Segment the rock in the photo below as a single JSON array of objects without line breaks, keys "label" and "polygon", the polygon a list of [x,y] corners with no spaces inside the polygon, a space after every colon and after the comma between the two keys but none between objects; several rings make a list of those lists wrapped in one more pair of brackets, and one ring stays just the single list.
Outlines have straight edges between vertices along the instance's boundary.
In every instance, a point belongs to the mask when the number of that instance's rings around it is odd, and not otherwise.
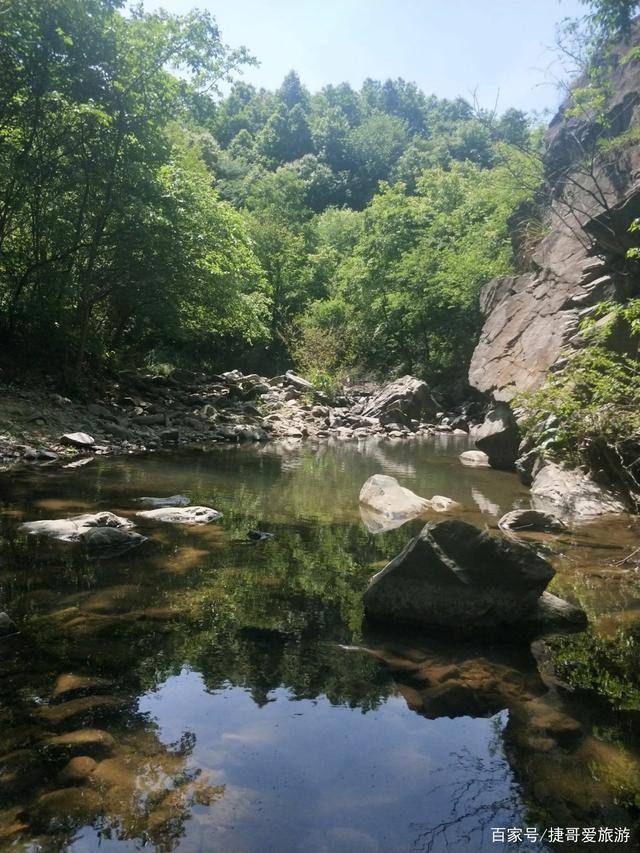
[{"label": "rock", "polygon": [[429,502],[432,510],[439,512],[450,512],[461,508],[461,504],[447,497],[439,495],[434,495]]},{"label": "rock", "polygon": [[539,598],[531,612],[524,617],[522,626],[535,632],[545,633],[583,630],[587,626],[588,620],[584,610],[546,591]]},{"label": "rock", "polygon": [[83,531],[79,537],[89,556],[104,559],[116,557],[144,543],[148,538],[134,532],[113,527],[92,527]]},{"label": "rock", "polygon": [[31,827],[38,832],[52,834],[70,832],[80,827],[92,824],[104,809],[103,799],[99,792],[83,786],[52,791],[44,794],[29,808],[28,814]]},{"label": "rock", "polygon": [[76,432],[62,435],[59,441],[64,445],[68,445],[83,448],[91,448],[95,443],[94,438],[88,434],[83,432]]},{"label": "rock", "polygon": [[522,483],[526,486],[531,486],[534,478],[544,463],[542,457],[540,449],[536,448],[532,448],[526,452],[519,455],[514,464],[515,469]]},{"label": "rock", "polygon": [[71,723],[80,724],[99,717],[109,716],[122,707],[125,702],[110,696],[99,695],[95,696],[87,696],[71,699],[59,704],[39,706],[34,713],[48,725],[55,727],[65,726]]},{"label": "rock", "polygon": [[69,761],[58,775],[58,781],[64,785],[72,785],[84,782],[90,777],[98,765],[94,759],[88,756],[76,756]]},{"label": "rock", "polygon": [[531,610],[555,573],[552,567],[528,546],[493,536],[463,521],[449,520],[428,525],[380,572],[372,578],[364,596],[365,611],[371,617],[416,623],[425,626],[440,626],[459,631],[516,624]]},{"label": "rock", "polygon": [[253,541],[259,542],[260,541],[265,541],[273,538],[274,534],[266,532],[255,530],[249,530],[246,537]]},{"label": "rock", "polygon": [[0,639],[14,635],[18,632],[18,627],[8,615],[6,612],[0,612]]},{"label": "rock", "polygon": [[285,375],[286,381],[296,389],[302,392],[312,391],[314,387],[312,383],[298,376],[289,370]]},{"label": "rock", "polygon": [[509,407],[504,405],[497,405],[495,409],[488,413],[483,423],[474,429],[472,433],[477,448],[487,454],[490,466],[498,469],[509,470],[513,469],[520,441],[519,429]]},{"label": "rock", "polygon": [[526,509],[522,510],[515,510],[506,514],[499,520],[498,525],[501,529],[509,531],[540,532],[560,532],[567,531],[567,526],[559,519],[552,514],[532,509]]},{"label": "rock", "polygon": [[555,463],[546,462],[537,474],[531,486],[531,494],[534,507],[542,511],[555,512],[563,518],[586,519],[608,514],[624,512],[626,508],[623,502],[617,495],[601,486],[585,475],[575,470],[565,468]]},{"label": "rock", "polygon": [[389,384],[371,399],[362,414],[366,416],[380,417],[384,413],[394,409],[398,409],[409,418],[433,418],[440,407],[434,399],[427,383],[409,375],[406,375]]},{"label": "rock", "polygon": [[93,757],[98,757],[112,753],[116,743],[112,735],[105,731],[98,729],[85,728],[46,738],[42,743],[45,750],[53,753],[71,756],[76,755],[89,755]]},{"label": "rock", "polygon": [[71,673],[66,673],[58,676],[51,695],[53,700],[58,700],[64,698],[68,698],[73,695],[80,694],[96,690],[98,688],[104,688],[112,686],[112,682],[106,679],[97,677],[81,676]]},{"label": "rock", "polygon": [[410,490],[401,486],[395,478],[385,475],[377,474],[369,478],[363,485],[359,495],[361,514],[366,525],[371,532],[377,532],[393,529],[420,515],[431,508],[430,501],[417,495]]},{"label": "rock", "polygon": [[133,523],[127,519],[119,517],[112,513],[107,511],[97,513],[74,516],[66,519],[33,521],[21,524],[18,529],[32,536],[44,536],[67,542],[78,541],[82,533],[91,528],[98,527],[106,527],[126,530],[135,527]]},{"label": "rock", "polygon": [[167,507],[185,507],[189,506],[191,502],[188,497],[181,495],[173,495],[167,498],[149,497],[141,497],[135,500],[140,503],[154,508]]},{"label": "rock", "polygon": [[172,523],[195,524],[203,524],[212,522],[218,520],[223,517],[222,513],[211,508],[200,506],[192,506],[188,507],[166,507],[150,510],[137,512],[136,515],[141,518],[158,521]]},{"label": "rock", "polygon": [[161,430],[159,434],[160,439],[163,444],[172,443],[177,443],[179,440],[179,430],[176,428],[166,428],[168,429]]},{"label": "rock", "polygon": [[459,455],[459,460],[463,465],[471,467],[489,467],[489,458],[487,454],[478,450],[468,450],[470,451],[465,451]]}]

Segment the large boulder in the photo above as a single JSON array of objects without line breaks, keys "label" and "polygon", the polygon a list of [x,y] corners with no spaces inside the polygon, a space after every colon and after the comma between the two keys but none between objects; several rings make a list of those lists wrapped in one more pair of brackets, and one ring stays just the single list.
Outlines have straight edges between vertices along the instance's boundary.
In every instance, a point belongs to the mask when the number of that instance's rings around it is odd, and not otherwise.
[{"label": "large boulder", "polygon": [[22,523],[18,529],[33,537],[47,537],[69,542],[78,541],[82,533],[91,528],[97,527],[118,528],[122,530],[126,530],[135,526],[132,522],[125,518],[120,517],[110,512],[105,511],[97,513],[74,516],[64,519],[44,520]]},{"label": "large boulder", "polygon": [[496,537],[459,519],[429,524],[380,572],[373,577],[364,596],[366,614],[374,618],[389,619],[429,626],[445,626],[453,630],[466,631],[476,628],[492,628],[516,623],[531,611],[555,573],[552,566],[527,545]]},{"label": "large boulder", "polygon": [[536,474],[531,487],[532,502],[535,508],[543,511],[554,512],[563,518],[574,519],[587,519],[609,514],[624,512],[626,507],[619,496],[601,486],[589,477],[573,469],[569,469],[548,461]]},{"label": "large boulder", "polygon": [[416,419],[426,418],[430,419],[434,418],[440,407],[433,397],[427,383],[409,375],[405,375],[386,386],[370,400],[362,415],[370,417],[379,417],[384,414],[397,410],[409,418]]},{"label": "large boulder", "polygon": [[477,448],[488,455],[490,466],[497,469],[512,470],[518,454],[518,448],[520,444],[520,436],[517,424],[509,406],[499,404],[487,414],[483,423],[474,429],[472,433]]},{"label": "large boulder", "polygon": [[490,467],[489,458],[487,454],[478,450],[469,450],[463,452],[459,455],[459,459],[462,464],[469,467]]}]

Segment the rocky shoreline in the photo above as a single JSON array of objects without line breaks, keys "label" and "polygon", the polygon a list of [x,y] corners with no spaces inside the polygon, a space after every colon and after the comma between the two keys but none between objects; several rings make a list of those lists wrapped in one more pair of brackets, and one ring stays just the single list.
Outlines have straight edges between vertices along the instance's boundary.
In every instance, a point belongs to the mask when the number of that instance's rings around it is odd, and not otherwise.
[{"label": "rocky shoreline", "polygon": [[477,403],[463,404],[450,413],[443,410],[423,381],[407,375],[381,388],[370,385],[348,387],[332,398],[291,372],[271,378],[233,371],[209,377],[178,370],[170,376],[125,372],[93,402],[83,403],[41,389],[2,387],[3,404],[0,416],[0,470],[22,463],[37,464],[57,462],[76,464],[95,456],[154,451],[164,448],[205,448],[222,443],[261,442],[277,439],[333,438],[346,440],[377,436],[400,439],[437,432],[467,434],[472,425],[482,420],[482,406]]},{"label": "rocky shoreline", "polygon": [[625,501],[581,472],[567,470],[545,457],[544,451],[522,442],[514,414],[503,404],[484,404],[477,400],[463,402],[449,410],[434,397],[427,383],[408,374],[381,387],[371,384],[347,386],[332,397],[292,372],[269,378],[236,370],[212,376],[176,370],[171,376],[125,371],[92,402],[77,401],[39,388],[5,386],[0,389],[3,401],[0,411],[0,471],[19,465],[61,465],[78,468],[99,456],[154,452],[163,449],[209,449],[217,445],[284,440],[362,440],[372,437],[397,441],[443,433],[473,438],[477,449],[461,453],[461,464],[517,471],[523,483],[531,488],[533,507],[569,518],[587,519],[598,515],[625,512]]}]

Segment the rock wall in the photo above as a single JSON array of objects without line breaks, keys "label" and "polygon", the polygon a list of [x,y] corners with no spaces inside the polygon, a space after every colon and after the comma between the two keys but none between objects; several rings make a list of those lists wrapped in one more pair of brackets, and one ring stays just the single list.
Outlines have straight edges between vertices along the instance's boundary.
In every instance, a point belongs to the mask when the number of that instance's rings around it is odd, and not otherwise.
[{"label": "rock wall", "polygon": [[[579,331],[581,321],[597,312],[600,302],[612,300],[621,301],[638,292],[637,284],[629,275],[624,262],[630,239],[626,231],[635,217],[640,216],[640,142],[630,139],[620,148],[611,148],[604,154],[595,155],[595,140],[640,126],[640,62],[617,66],[611,74],[612,91],[607,127],[566,115],[565,105],[551,123],[548,131],[545,164],[547,181],[553,189],[553,198],[546,219],[547,233],[532,257],[530,271],[489,281],[482,290],[480,303],[485,322],[469,368],[470,385],[500,401],[510,401],[518,391],[533,390],[542,384],[548,372],[564,364],[571,351],[585,344],[585,334]],[[631,42],[640,45],[640,26],[636,28]],[[628,50],[628,45],[619,47],[620,55]]]}]

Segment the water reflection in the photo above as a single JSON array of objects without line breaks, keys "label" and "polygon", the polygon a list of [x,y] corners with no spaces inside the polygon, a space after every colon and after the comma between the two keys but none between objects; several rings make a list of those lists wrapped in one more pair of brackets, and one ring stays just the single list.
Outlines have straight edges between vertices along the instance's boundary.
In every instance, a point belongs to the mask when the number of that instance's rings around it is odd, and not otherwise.
[{"label": "water reflection", "polygon": [[[404,545],[421,521],[374,538],[359,520],[357,497],[362,484],[372,473],[390,473],[418,494],[445,494],[463,504],[468,520],[495,523],[490,505],[505,511],[528,500],[514,476],[458,465],[459,443],[361,443],[237,448],[207,455],[102,461],[79,470],[17,473],[1,481],[3,543],[0,553],[0,609],[8,609],[23,631],[19,637],[0,643],[0,845],[15,850],[122,851],[147,846],[162,851],[386,853],[415,850],[495,851],[490,826],[632,825],[640,786],[636,698],[629,692],[619,710],[585,701],[572,689],[595,689],[606,698],[605,676],[622,647],[593,647],[598,631],[519,650],[379,630],[363,623],[361,596],[369,576]],[[16,535],[19,521],[103,509],[132,516],[139,495],[179,493],[224,512],[223,523],[195,528],[160,525],[148,529],[149,547],[112,561],[92,562],[71,546],[40,548]],[[596,528],[548,541],[560,571],[556,591],[585,603],[597,629],[605,616],[639,608],[636,574],[623,565],[613,577],[601,573],[628,551],[634,529],[616,530],[609,552]],[[274,538],[256,545],[245,537],[250,528],[270,531]],[[627,686],[634,677],[629,652],[617,681]],[[488,501],[480,513],[473,491]]]}]

